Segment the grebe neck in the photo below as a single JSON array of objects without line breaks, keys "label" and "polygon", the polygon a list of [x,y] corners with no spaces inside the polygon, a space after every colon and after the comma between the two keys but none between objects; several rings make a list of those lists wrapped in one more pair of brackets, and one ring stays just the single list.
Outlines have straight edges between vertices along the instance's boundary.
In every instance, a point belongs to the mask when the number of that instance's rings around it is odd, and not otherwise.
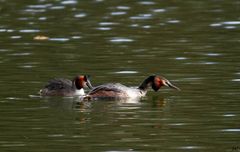
[{"label": "grebe neck", "polygon": [[152,84],[154,80],[154,77],[156,76],[150,76],[144,80],[138,88],[139,89],[142,91],[145,91],[143,92],[147,91],[147,90]]}]

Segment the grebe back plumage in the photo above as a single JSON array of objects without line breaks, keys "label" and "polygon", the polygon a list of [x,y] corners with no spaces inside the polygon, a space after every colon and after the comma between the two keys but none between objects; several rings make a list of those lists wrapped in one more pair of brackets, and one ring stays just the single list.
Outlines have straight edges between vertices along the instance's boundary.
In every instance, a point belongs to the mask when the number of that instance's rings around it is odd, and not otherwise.
[{"label": "grebe back plumage", "polygon": [[84,89],[83,88],[88,85],[89,89],[92,89],[92,86],[90,82],[89,77],[88,75],[79,75],[81,76],[76,76],[72,81],[68,79],[62,78],[56,78],[49,81],[47,85],[45,85],[45,87],[39,91],[40,95],[43,96],[72,96],[81,95],[85,95]]}]

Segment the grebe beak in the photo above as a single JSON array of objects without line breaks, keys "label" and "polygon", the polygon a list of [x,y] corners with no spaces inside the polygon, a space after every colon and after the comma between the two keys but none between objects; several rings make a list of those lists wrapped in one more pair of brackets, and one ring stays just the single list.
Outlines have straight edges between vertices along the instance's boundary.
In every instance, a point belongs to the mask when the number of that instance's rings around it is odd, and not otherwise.
[{"label": "grebe beak", "polygon": [[179,91],[181,91],[181,89],[177,87],[168,81],[165,81],[164,85]]},{"label": "grebe beak", "polygon": [[93,88],[89,80],[87,78],[86,83],[86,84],[90,90],[91,89]]}]

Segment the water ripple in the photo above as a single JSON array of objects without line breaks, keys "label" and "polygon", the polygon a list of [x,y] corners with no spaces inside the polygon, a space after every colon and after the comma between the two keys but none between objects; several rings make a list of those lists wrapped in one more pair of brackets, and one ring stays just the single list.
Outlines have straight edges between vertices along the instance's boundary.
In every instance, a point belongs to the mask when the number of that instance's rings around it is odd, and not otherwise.
[{"label": "water ripple", "polygon": [[62,137],[66,135],[63,134],[51,134],[53,135],[48,135],[48,137]]},{"label": "water ripple", "polygon": [[77,18],[82,18],[87,16],[87,14],[85,13],[78,13],[80,14],[75,14],[74,17]]},{"label": "water ripple", "polygon": [[225,132],[240,132],[240,129],[236,128],[238,129],[223,129],[220,131]]},{"label": "water ripple", "polygon": [[211,65],[220,64],[217,62],[211,62],[207,61],[204,61],[200,62],[189,62],[184,64],[192,65],[196,64],[197,65]]},{"label": "water ripple", "polygon": [[237,27],[235,26],[226,26],[223,28],[228,29],[235,29]]},{"label": "water ripple", "polygon": [[26,9],[23,11],[27,12],[34,13],[41,13],[46,12],[46,9]]},{"label": "water ripple", "polygon": [[152,14],[138,14],[140,15],[130,17],[130,19],[135,20],[140,20],[151,19],[152,18]]},{"label": "water ripple", "polygon": [[83,37],[79,36],[72,36],[72,39],[81,39]]},{"label": "water ripple", "polygon": [[131,42],[135,41],[132,39],[120,37],[115,37],[111,39],[110,42],[117,43]]},{"label": "water ripple", "polygon": [[47,17],[39,17],[38,20],[43,21],[47,20]]},{"label": "water ripple", "polygon": [[217,53],[209,53],[205,54],[208,56],[212,56],[216,57],[217,56],[221,56],[221,54]]},{"label": "water ripple", "polygon": [[4,99],[11,100],[21,100],[23,98],[11,97],[7,97]]},{"label": "water ripple", "polygon": [[227,117],[233,117],[237,115],[233,114],[225,114],[222,116]]},{"label": "water ripple", "polygon": [[65,6],[53,6],[49,8],[52,10],[58,10],[65,9]]},{"label": "water ripple", "polygon": [[15,31],[12,29],[0,29],[0,32],[5,32],[10,33]]},{"label": "water ripple", "polygon": [[238,25],[240,25],[240,21],[225,21],[223,22],[213,23],[208,26],[215,27],[222,27],[226,29],[233,29],[237,28]]},{"label": "water ripple", "polygon": [[139,24],[131,24],[130,27],[139,27]]},{"label": "water ripple", "polygon": [[0,146],[3,147],[19,147],[26,146],[26,144],[22,142],[6,142],[8,141],[4,142],[4,141],[0,143]]},{"label": "water ripple", "polygon": [[69,38],[49,38],[50,41],[55,41],[64,42],[69,41]]},{"label": "water ripple", "polygon": [[177,57],[174,59],[179,60],[186,60],[188,58],[184,57]]},{"label": "water ripple", "polygon": [[77,3],[77,1],[73,0],[64,0],[66,1],[62,1],[61,4],[66,5],[78,4]]},{"label": "water ripple", "polygon": [[12,36],[9,38],[14,39],[19,39],[23,37],[21,36],[15,35],[17,36]]},{"label": "water ripple", "polygon": [[29,65],[22,65],[18,67],[22,68],[27,69],[36,67],[37,66]]},{"label": "water ripple", "polygon": [[20,33],[37,33],[41,31],[38,29],[22,29],[24,30],[19,30]]},{"label": "water ripple", "polygon": [[240,82],[240,79],[232,79],[233,82]]},{"label": "water ripple", "polygon": [[139,4],[146,5],[154,5],[156,3],[152,1],[142,1],[140,2],[139,3]]},{"label": "water ripple", "polygon": [[144,26],[141,27],[145,29],[149,29],[153,26],[148,25],[144,25]]},{"label": "water ripple", "polygon": [[32,54],[33,53],[25,52],[21,52],[23,53],[18,53],[8,54],[11,56],[28,56]]},{"label": "water ripple", "polygon": [[166,12],[166,9],[153,9],[152,11],[155,13],[161,13]]},{"label": "water ripple", "polygon": [[107,26],[114,25],[118,25],[120,23],[112,22],[100,22],[99,25],[102,26]]},{"label": "water ripple", "polygon": [[124,15],[128,13],[121,11],[117,12],[111,12],[111,15],[114,16]]},{"label": "water ripple", "polygon": [[51,4],[42,4],[40,5],[28,5],[27,8],[36,9],[42,9],[47,8],[53,5]]},{"label": "water ripple", "polygon": [[225,21],[227,22],[222,22],[223,24],[228,25],[240,25],[240,21]]},{"label": "water ripple", "polygon": [[128,6],[117,6],[116,8],[120,10],[129,10],[131,8]]},{"label": "water ripple", "polygon": [[183,146],[178,148],[179,149],[183,149],[187,150],[194,149],[203,149],[203,147],[197,146]]},{"label": "water ripple", "polygon": [[120,74],[135,74],[139,72],[137,71],[117,71],[119,72],[115,72],[113,73]]},{"label": "water ripple", "polygon": [[176,24],[176,23],[180,23],[180,20],[173,20],[175,19],[167,21],[167,23]]},{"label": "water ripple", "polygon": [[98,29],[96,30],[107,31],[113,29],[110,27],[99,27],[95,29]]}]

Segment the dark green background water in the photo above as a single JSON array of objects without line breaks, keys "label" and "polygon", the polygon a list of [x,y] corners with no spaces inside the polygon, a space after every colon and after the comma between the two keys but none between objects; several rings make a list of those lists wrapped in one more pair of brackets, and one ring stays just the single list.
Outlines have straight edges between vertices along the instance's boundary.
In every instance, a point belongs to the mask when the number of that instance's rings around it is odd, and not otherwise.
[{"label": "dark green background water", "polygon": [[[173,0],[169,1],[157,0],[78,0],[0,0],[0,144],[0,151],[45,152],[107,151],[105,152],[122,151],[239,151],[240,147],[240,97],[239,93],[240,75],[240,44],[240,0],[223,1],[219,0],[200,1],[196,0],[182,1]],[[146,77],[151,74],[159,74],[164,76],[183,90],[178,92],[164,88],[157,92],[150,91],[146,98],[138,102],[132,103],[113,101],[78,104],[77,99],[61,98],[40,98],[37,93],[46,83],[50,79],[54,77],[65,77],[71,79],[78,74],[90,74],[93,86],[106,82],[119,82],[131,86],[136,86]],[[48,36],[49,40],[33,40],[38,35]]]}]

